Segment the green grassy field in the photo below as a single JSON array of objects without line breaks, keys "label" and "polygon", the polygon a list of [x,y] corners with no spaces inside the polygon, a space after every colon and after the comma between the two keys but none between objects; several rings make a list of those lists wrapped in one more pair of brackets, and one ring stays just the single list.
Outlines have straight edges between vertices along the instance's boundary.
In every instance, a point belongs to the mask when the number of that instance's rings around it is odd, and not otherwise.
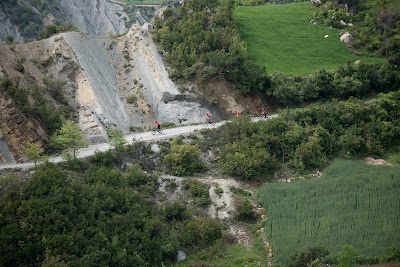
[{"label": "green grassy field", "polygon": [[[351,53],[347,46],[339,40],[340,34],[339,30],[315,25],[309,23],[311,11],[309,2],[302,3],[282,4],[277,5],[273,4],[251,7],[237,7],[234,14],[238,24],[240,36],[247,42],[250,58],[259,64],[265,65],[268,72],[277,71],[290,75],[304,75],[322,69],[334,69],[348,61],[355,61],[359,59],[369,62],[378,62],[378,59],[357,56]],[[325,34],[330,36],[324,39]]]},{"label": "green grassy field", "polygon": [[361,161],[337,160],[325,170],[323,177],[307,180],[302,180],[289,183],[279,183],[267,184],[260,189],[260,199],[267,212],[268,221],[266,227],[267,236],[273,248],[274,260],[277,265],[284,264],[293,253],[306,247],[323,246],[334,254],[338,252],[344,244],[350,244],[362,255],[369,256],[390,255],[393,247],[400,248],[400,166],[376,166],[368,165]]}]

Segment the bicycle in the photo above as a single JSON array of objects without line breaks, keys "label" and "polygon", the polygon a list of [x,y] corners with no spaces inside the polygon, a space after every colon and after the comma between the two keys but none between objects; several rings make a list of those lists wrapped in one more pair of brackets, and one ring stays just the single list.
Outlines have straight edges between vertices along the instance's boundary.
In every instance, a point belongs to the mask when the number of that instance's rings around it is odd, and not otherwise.
[{"label": "bicycle", "polygon": [[271,115],[267,114],[267,115],[262,114],[258,117],[262,120],[264,119],[268,119]]},{"label": "bicycle", "polygon": [[216,124],[216,122],[211,120],[206,120],[203,124],[204,127],[207,127],[209,125],[215,126]]},{"label": "bicycle", "polygon": [[160,128],[161,129],[155,128],[153,128],[151,132],[152,132],[153,136],[154,135],[158,132],[160,134],[162,134],[163,130]]}]

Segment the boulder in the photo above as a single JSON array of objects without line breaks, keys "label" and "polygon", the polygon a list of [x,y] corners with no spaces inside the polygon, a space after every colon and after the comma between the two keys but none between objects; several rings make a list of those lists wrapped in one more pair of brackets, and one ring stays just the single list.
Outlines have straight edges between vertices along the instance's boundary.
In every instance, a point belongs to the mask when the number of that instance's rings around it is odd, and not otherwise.
[{"label": "boulder", "polygon": [[345,43],[349,45],[350,45],[354,42],[355,38],[351,33],[347,32],[345,33],[340,37],[340,41]]},{"label": "boulder", "polygon": [[317,7],[321,5],[321,0],[310,0],[310,2],[312,5]]},{"label": "boulder", "polygon": [[343,26],[347,26],[347,23],[345,21],[341,20],[338,22]]}]

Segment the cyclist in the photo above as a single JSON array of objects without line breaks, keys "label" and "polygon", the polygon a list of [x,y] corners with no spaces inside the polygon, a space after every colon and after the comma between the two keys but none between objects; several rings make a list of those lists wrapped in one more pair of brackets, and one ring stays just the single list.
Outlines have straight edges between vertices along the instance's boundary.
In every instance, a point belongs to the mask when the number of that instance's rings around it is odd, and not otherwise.
[{"label": "cyclist", "polygon": [[155,121],[155,124],[158,131],[162,130],[161,129],[161,124],[157,121]]},{"label": "cyclist", "polygon": [[206,115],[206,121],[210,123],[211,123],[212,114],[211,116],[211,114],[207,112]]},{"label": "cyclist", "polygon": [[263,107],[262,109],[262,110],[261,114],[265,117],[263,118],[267,118],[268,113],[267,110],[266,111]]}]

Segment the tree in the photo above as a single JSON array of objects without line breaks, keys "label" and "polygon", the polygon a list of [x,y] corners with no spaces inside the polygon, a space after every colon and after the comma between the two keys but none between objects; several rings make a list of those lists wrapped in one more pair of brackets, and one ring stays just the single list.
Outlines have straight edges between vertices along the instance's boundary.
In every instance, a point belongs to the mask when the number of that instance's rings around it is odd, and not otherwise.
[{"label": "tree", "polygon": [[84,139],[84,137],[79,128],[78,124],[68,120],[61,128],[53,137],[52,142],[54,142],[56,146],[60,146],[63,150],[68,149],[72,149],[73,151],[73,158],[77,157],[76,156],[76,150],[82,148],[86,147],[88,146],[88,142]]},{"label": "tree", "polygon": [[318,261],[319,258],[327,256],[329,252],[326,248],[320,247],[309,247],[297,252],[293,255],[291,257],[290,261],[288,265],[290,267],[301,267],[314,266],[318,266]]},{"label": "tree", "polygon": [[124,136],[121,131],[116,128],[109,128],[107,132],[108,133],[109,141],[110,145],[113,146],[116,150],[120,150],[126,143],[127,142],[124,137]]},{"label": "tree", "polygon": [[28,159],[34,161],[35,167],[37,167],[37,161],[44,160],[46,159],[46,156],[41,155],[44,151],[45,150],[37,145],[38,144],[32,143],[26,143],[25,146],[26,146],[23,152]]},{"label": "tree", "polygon": [[339,267],[352,267],[356,266],[356,262],[357,254],[356,250],[350,245],[344,245],[342,248],[342,249],[338,254],[337,258]]}]

